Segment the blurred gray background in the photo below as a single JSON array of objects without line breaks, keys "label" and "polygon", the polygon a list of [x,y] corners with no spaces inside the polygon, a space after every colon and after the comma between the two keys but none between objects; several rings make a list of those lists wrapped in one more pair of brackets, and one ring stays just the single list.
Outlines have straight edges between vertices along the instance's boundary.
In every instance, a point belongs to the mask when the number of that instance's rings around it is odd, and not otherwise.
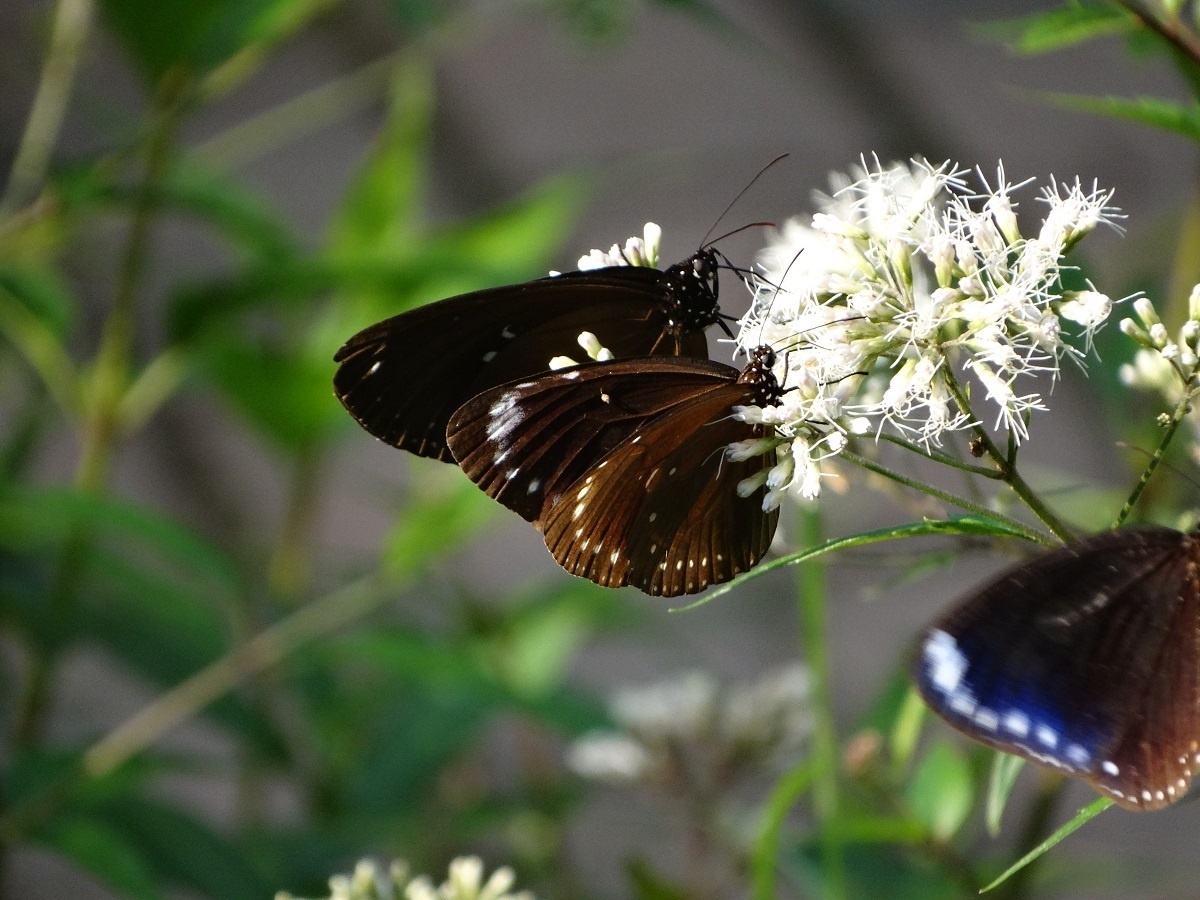
[{"label": "blurred gray background", "polygon": [[[713,26],[655,4],[637,4],[625,38],[596,46],[578,41],[554,18],[520,3],[481,3],[472,27],[439,51],[433,219],[450,219],[513,197],[555,172],[589,170],[596,188],[558,267],[568,269],[579,254],[638,234],[647,219],[663,225],[665,263],[692,252],[725,206],[764,163],[783,151],[792,155],[760,180],[722,226],[810,212],[809,194],[867,153],[888,161],[917,155],[981,167],[989,176],[1001,158],[1011,178],[1078,177],[1117,188],[1115,201],[1128,215],[1126,237],[1099,233],[1084,246],[1099,288],[1118,296],[1136,275],[1170,262],[1171,238],[1197,170],[1194,152],[1184,140],[1136,126],[1065,112],[1031,96],[1036,91],[1183,96],[1162,60],[1138,64],[1111,42],[1040,57],[1017,57],[973,34],[971,23],[1027,14],[1048,4],[1002,0],[975,3],[716,0],[726,24]],[[688,613],[670,614],[668,602],[630,596],[646,615],[642,631],[596,642],[578,659],[576,678],[604,688],[642,682],[696,667],[744,680],[799,653],[791,583],[786,574]],[[227,411],[197,399],[170,412],[119,458],[117,488],[160,505],[207,532],[221,527],[222,492],[258,498],[264,528],[274,524],[281,489],[269,448],[231,441]],[[997,561],[970,559],[916,583],[892,584],[901,570],[876,556],[835,557],[830,568],[832,651],[838,720],[849,729],[919,628]],[[355,0],[290,45],[245,87],[196,121],[189,139],[198,145],[277,103],[391,54],[401,40],[379,2]],[[289,215],[298,233],[317,240],[376,126],[383,106],[377,98],[263,153],[247,145],[236,174]],[[341,571],[371,557],[390,518],[374,490],[403,468],[394,451],[364,435],[347,443],[321,517],[318,571]],[[680,815],[632,793],[604,790],[580,818],[574,839],[590,880],[619,894],[620,860],[632,850],[657,847],[670,868]],[[112,125],[132,119],[145,100],[101,30],[90,48],[61,147],[66,156],[90,151]],[[0,164],[10,160],[32,93],[49,8],[32,0],[3,0],[0,11]],[[1200,811],[1183,804],[1152,816],[1111,811],[1069,840],[1074,852],[1099,856],[1116,851],[1149,862],[1195,856]],[[1055,390],[1055,415],[1036,418],[1030,460],[1051,465],[1069,457],[1075,474],[1104,482],[1118,478],[1117,452],[1068,382]],[[83,653],[56,709],[63,737],[81,735],[133,711],[147,693]],[[466,565],[482,583],[502,586],[562,577],[533,530],[516,521],[472,547]],[[48,858],[27,852],[5,873],[4,894],[26,898],[106,896],[101,890]],[[155,265],[161,273],[220,271],[226,259],[184,223],[157,232]],[[823,507],[831,535],[880,525],[905,515],[874,502],[859,509],[830,492]],[[94,235],[73,265],[109,284],[116,233]],[[65,434],[59,455],[41,463],[47,479],[69,476],[76,451]],[[722,245],[734,260],[748,262],[763,236],[751,232]],[[221,736],[190,726],[170,739],[221,749]],[[228,813],[210,786],[196,796],[217,818]],[[739,286],[727,276],[723,288],[735,313],[744,302]],[[1191,883],[1165,886],[1169,896],[1200,896]],[[1072,811],[1092,796],[1077,786],[1063,808]],[[191,491],[199,468],[211,493]]]}]

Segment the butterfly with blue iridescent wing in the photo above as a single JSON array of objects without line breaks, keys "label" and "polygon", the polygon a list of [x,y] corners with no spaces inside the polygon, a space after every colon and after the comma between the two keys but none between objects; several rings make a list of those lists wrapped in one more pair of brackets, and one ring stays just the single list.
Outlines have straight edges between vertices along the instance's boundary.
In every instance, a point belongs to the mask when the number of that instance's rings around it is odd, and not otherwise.
[{"label": "butterfly with blue iridescent wing", "polygon": [[917,689],[935,713],[972,738],[1084,780],[1126,808],[1141,810],[1161,808],[1183,797],[1200,762],[1200,535],[1152,526],[1117,529],[1053,550],[1000,574],[936,621],[921,638],[915,669]]}]

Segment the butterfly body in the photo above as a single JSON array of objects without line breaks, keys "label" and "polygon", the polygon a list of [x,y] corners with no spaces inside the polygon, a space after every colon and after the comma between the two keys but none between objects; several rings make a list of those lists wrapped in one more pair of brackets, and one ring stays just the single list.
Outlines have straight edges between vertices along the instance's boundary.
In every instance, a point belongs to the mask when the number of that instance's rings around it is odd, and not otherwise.
[{"label": "butterfly body", "polygon": [[704,249],[665,271],[641,266],[616,266],[563,274],[519,284],[482,290],[439,301],[398,315],[362,330],[337,351],[334,387],[339,400],[366,430],[389,444],[422,456],[453,462],[445,441],[445,428],[452,412],[478,392],[546,370],[552,357],[579,355],[579,333],[590,330],[617,357],[656,355],[708,358],[704,328],[719,320],[717,262],[714,250]]},{"label": "butterfly body", "polygon": [[493,498],[520,514],[543,532],[548,549],[566,570],[609,587],[632,584],[647,593],[670,596],[702,590],[752,567],[768,549],[777,523],[777,511],[763,511],[764,487],[758,487],[743,498],[737,491],[740,482],[774,466],[774,450],[736,462],[725,453],[729,443],[768,436],[768,428],[734,418],[736,407],[775,403],[781,392],[770,370],[775,356],[765,347],[742,372],[714,361],[657,357],[591,363],[496,388],[471,399],[450,419],[447,442],[464,472]]},{"label": "butterfly body", "polygon": [[920,642],[915,672],[917,687],[928,704],[951,724],[979,741],[1084,779],[1126,808],[1155,809],[1182,797],[1200,764],[1200,534],[1148,526],[1115,530],[1054,550],[997,576],[932,625]]}]

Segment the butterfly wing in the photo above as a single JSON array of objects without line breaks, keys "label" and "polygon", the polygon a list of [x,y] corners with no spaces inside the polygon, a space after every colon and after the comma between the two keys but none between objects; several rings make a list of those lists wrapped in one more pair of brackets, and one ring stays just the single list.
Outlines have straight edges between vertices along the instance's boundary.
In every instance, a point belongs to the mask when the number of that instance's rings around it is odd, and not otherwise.
[{"label": "butterfly wing", "polygon": [[707,358],[707,342],[702,330],[684,330],[661,283],[665,273],[645,267],[622,266],[564,275],[452,297],[387,319],[356,334],[336,353],[335,395],[366,430],[389,444],[422,456],[453,462],[445,443],[445,428],[452,413],[472,396],[491,387],[546,370],[553,356],[582,356],[577,340],[581,331],[592,331],[616,356],[685,355]]},{"label": "butterfly wing", "polygon": [[917,686],[929,705],[947,721],[977,740],[1085,779],[1124,806],[1143,810],[1163,806],[1182,796],[1200,760],[1200,706],[1200,580],[1200,538],[1164,528],[1144,527],[1117,530],[1053,551],[1003,573],[936,622],[922,639],[916,669]]},{"label": "butterfly wing", "polygon": [[768,550],[778,514],[762,512],[763,488],[742,499],[736,492],[739,481],[775,464],[773,452],[734,463],[723,452],[729,443],[765,435],[764,428],[732,419],[733,407],[754,402],[755,386],[739,383],[736,369],[706,361],[662,358],[618,361],[585,365],[499,388],[472,399],[452,417],[446,437],[461,467],[485,492],[543,529],[549,550],[566,570],[610,587],[633,584],[648,593],[671,595],[697,591],[749,568]]},{"label": "butterfly wing", "polygon": [[649,595],[673,596],[701,591],[712,584],[724,582],[754,566],[767,553],[777,525],[778,510],[763,511],[764,486],[744,498],[737,493],[739,482],[775,465],[775,451],[739,461],[729,460],[724,450],[732,442],[764,437],[765,429],[730,418],[733,407],[750,402],[738,384],[710,390],[648,421],[572,485],[548,513],[543,524],[547,546],[563,569],[608,587],[633,585]]},{"label": "butterfly wing", "polygon": [[572,485],[643,424],[677,406],[682,399],[732,383],[736,370],[715,362],[663,357],[598,362],[549,373],[526,382],[514,382],[474,396],[452,416],[447,429],[447,442],[462,470],[490,496],[540,528],[546,513]]}]

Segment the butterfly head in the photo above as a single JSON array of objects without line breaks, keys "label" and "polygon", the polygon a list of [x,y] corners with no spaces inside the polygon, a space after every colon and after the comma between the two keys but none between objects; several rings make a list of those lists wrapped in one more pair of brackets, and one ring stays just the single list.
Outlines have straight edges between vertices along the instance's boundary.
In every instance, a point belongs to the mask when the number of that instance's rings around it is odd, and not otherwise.
[{"label": "butterfly head", "polygon": [[674,304],[674,315],[685,332],[699,331],[720,321],[718,267],[717,252],[710,248],[699,250],[683,261],[670,267],[665,271],[661,282]]},{"label": "butterfly head", "polygon": [[755,392],[754,405],[761,407],[777,405],[784,392],[773,372],[777,357],[774,349],[767,345],[760,345],[750,352],[750,360],[737,379],[739,383],[753,385]]}]

